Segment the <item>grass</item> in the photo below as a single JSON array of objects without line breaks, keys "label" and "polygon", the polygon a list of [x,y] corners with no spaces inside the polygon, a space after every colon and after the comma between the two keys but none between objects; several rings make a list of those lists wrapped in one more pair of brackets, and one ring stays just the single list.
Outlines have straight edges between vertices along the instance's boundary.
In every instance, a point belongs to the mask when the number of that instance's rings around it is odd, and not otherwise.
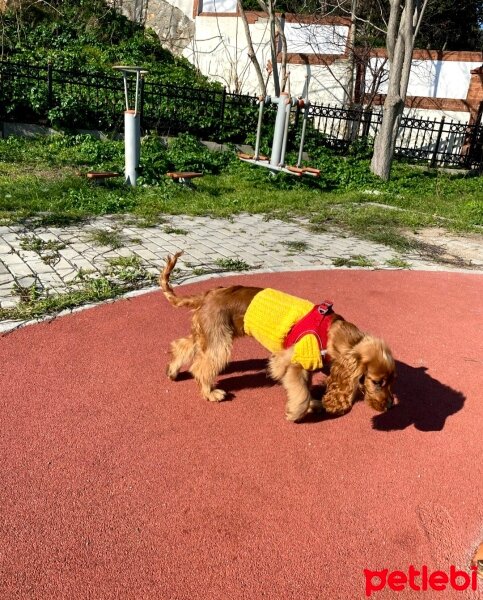
[{"label": "grass", "polygon": [[19,236],[21,249],[34,252],[39,255],[39,256],[44,263],[51,265],[57,262],[60,258],[59,251],[67,246],[65,243],[55,240],[44,240],[33,234],[29,235],[25,235]]},{"label": "grass", "polygon": [[288,249],[290,254],[294,254],[301,253],[307,251],[310,247],[310,246],[307,242],[301,241],[286,241],[281,243]]},{"label": "grass", "polygon": [[20,298],[19,304],[13,308],[0,308],[0,320],[26,320],[38,318],[46,314],[57,314],[67,309],[72,309],[89,303],[93,303],[117,297],[127,292],[155,284],[156,276],[149,272],[137,256],[112,259],[102,273],[96,273],[80,270],[76,278],[70,285],[66,293],[58,295],[51,295],[35,283],[27,287],[16,285],[13,292]]},{"label": "grass", "polygon": [[341,267],[372,267],[374,263],[369,259],[361,255],[353,255],[348,258],[337,258],[332,260],[334,266]]},{"label": "grass", "polygon": [[[83,136],[55,136],[51,138],[28,140],[10,138],[0,141],[0,218],[3,223],[29,222],[31,226],[51,224],[61,225],[93,215],[112,214],[131,214],[148,226],[162,222],[164,214],[208,215],[222,217],[232,217],[241,212],[261,213],[284,219],[301,216],[311,219],[312,227],[319,230],[339,227],[367,238],[403,249],[412,243],[404,239],[404,230],[436,226],[458,231],[474,231],[483,224],[483,178],[451,174],[395,163],[391,182],[385,183],[370,175],[367,160],[346,159],[332,155],[319,160],[322,173],[320,180],[297,178],[282,174],[274,178],[267,170],[245,164],[231,157],[224,157],[224,165],[211,165],[203,153],[206,171],[204,178],[198,179],[194,190],[184,188],[164,179],[162,169],[154,186],[143,184],[135,188],[127,188],[121,180],[109,180],[100,185],[94,185],[81,174],[92,168],[100,169],[117,168],[122,164],[122,146],[119,142],[91,140]],[[158,148],[147,146],[145,160],[151,160],[149,153],[163,152]],[[199,161],[190,145],[193,163]],[[184,235],[185,231],[172,229],[173,233]],[[180,153],[171,155],[173,162]],[[166,158],[167,164],[177,167]]]},{"label": "grass", "polygon": [[409,269],[410,267],[409,263],[406,261],[398,257],[396,257],[386,261],[386,264],[391,267],[399,269]]},{"label": "grass", "polygon": [[234,272],[239,272],[249,270],[254,268],[244,261],[239,259],[224,258],[222,259],[218,259],[214,262],[219,268],[225,271]]},{"label": "grass", "polygon": [[99,229],[93,229],[89,234],[87,239],[91,242],[95,243],[101,246],[105,246],[114,249],[121,248],[125,243],[123,236],[119,232],[115,230]]},{"label": "grass", "polygon": [[[282,220],[303,217],[312,231],[338,230],[390,246],[400,252],[417,251],[422,255],[439,260],[435,249],[406,234],[428,227],[438,227],[457,232],[480,232],[483,225],[483,178],[459,173],[451,174],[395,162],[391,180],[385,184],[370,173],[368,159],[354,157],[342,158],[322,149],[314,154],[313,165],[321,169],[321,179],[291,177],[283,174],[273,177],[268,171],[239,161],[231,154],[211,153],[191,138],[182,137],[170,147],[151,137],[142,147],[143,173],[136,188],[127,188],[120,179],[112,179],[95,186],[84,175],[89,170],[122,170],[123,144],[117,141],[99,141],[87,136],[56,135],[44,138],[0,138],[0,225],[21,224],[29,233],[22,240],[22,249],[36,252],[45,262],[56,262],[62,243],[44,241],[35,234],[37,227],[62,227],[98,215],[113,214],[124,215],[138,226],[152,227],[163,223],[167,215],[185,214],[228,218],[234,220],[242,212],[263,214],[265,219],[277,218]],[[100,275],[83,273],[68,292],[58,297],[50,297],[35,285],[16,291],[22,300],[17,308],[0,310],[0,319],[27,318],[113,297],[144,285],[153,280],[146,268],[132,259],[117,259]],[[177,185],[163,177],[167,170],[203,170],[204,177],[196,180],[194,190]],[[257,268],[238,260],[221,259],[214,265],[193,267],[192,275]],[[92,242],[114,248],[126,245],[119,232],[98,229],[91,232]],[[335,261],[336,266],[369,267],[373,263],[366,257],[352,256]],[[306,252],[310,246],[304,241],[282,241],[289,253]],[[188,231],[166,225],[165,233],[187,235]],[[403,258],[386,263],[396,268],[408,268]]]}]

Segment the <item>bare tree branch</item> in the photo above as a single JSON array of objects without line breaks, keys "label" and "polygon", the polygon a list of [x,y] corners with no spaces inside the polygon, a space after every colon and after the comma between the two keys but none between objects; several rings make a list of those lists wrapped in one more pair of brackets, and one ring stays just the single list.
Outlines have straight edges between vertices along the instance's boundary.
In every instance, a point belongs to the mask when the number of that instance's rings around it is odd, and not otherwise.
[{"label": "bare tree branch", "polygon": [[252,63],[256,73],[261,95],[264,96],[266,95],[266,85],[263,76],[259,61],[254,50],[251,34],[249,27],[248,21],[242,4],[242,0],[237,0],[237,4],[240,14],[241,19],[244,27],[247,43],[248,49],[248,54],[249,58]]}]

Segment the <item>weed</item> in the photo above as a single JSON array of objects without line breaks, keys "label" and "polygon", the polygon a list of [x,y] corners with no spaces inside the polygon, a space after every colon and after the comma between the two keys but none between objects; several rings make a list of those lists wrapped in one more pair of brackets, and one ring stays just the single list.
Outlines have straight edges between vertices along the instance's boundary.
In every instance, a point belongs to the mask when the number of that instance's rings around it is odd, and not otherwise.
[{"label": "weed", "polygon": [[93,229],[89,234],[87,239],[91,242],[101,246],[109,247],[113,249],[117,249],[123,247],[125,243],[123,236],[116,230],[98,229]]},{"label": "weed", "polygon": [[348,258],[342,258],[344,257],[337,258],[332,260],[334,266],[341,267],[373,267],[374,265],[373,261],[361,255],[353,255]]},{"label": "weed", "polygon": [[223,270],[228,271],[234,271],[238,272],[243,271],[250,270],[252,267],[244,261],[239,259],[225,258],[221,259],[215,260],[215,264]]},{"label": "weed", "polygon": [[290,253],[290,254],[294,254],[303,252],[307,251],[310,247],[310,246],[307,242],[301,241],[286,241],[281,243],[287,247]]},{"label": "weed", "polygon": [[34,283],[29,286],[23,286],[15,282],[12,289],[12,295],[20,297],[20,304],[29,306],[34,304],[41,296],[42,290],[38,284]]},{"label": "weed", "polygon": [[396,257],[386,261],[386,264],[391,267],[401,269],[409,269],[411,268],[408,262],[398,257]]},{"label": "weed", "polygon": [[44,290],[35,284],[28,287],[22,287],[16,284],[13,289],[14,295],[20,296],[20,303],[14,308],[0,308],[0,320],[23,320],[37,318],[47,314],[57,314],[66,309],[71,309],[89,303],[102,301],[116,297],[127,292],[154,284],[155,276],[150,274],[139,258],[134,256],[125,258],[113,259],[105,270],[100,273],[84,270],[80,270],[76,278],[69,287],[66,293],[58,295],[50,295],[48,290]]},{"label": "weed", "polygon": [[59,261],[60,257],[59,251],[67,246],[65,243],[57,240],[44,240],[37,236],[33,235],[25,235],[19,237],[20,241],[20,246],[23,250],[32,251],[38,254],[44,263],[50,265],[54,264]]},{"label": "weed", "polygon": [[164,228],[164,232],[167,234],[187,235],[188,235],[189,231],[181,228],[177,228],[169,226],[168,226]]}]

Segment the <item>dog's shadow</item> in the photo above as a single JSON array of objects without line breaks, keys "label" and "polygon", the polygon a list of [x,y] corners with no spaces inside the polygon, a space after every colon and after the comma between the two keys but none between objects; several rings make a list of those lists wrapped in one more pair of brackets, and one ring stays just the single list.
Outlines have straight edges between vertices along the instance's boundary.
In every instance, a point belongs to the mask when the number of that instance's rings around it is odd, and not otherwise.
[{"label": "dog's shadow", "polygon": [[[381,431],[391,431],[402,430],[412,425],[422,432],[440,431],[444,428],[447,418],[461,410],[466,398],[462,393],[440,382],[429,375],[426,367],[413,367],[397,360],[397,378],[394,389],[399,402],[387,412],[376,414],[372,419],[374,429]],[[223,372],[223,377],[219,383],[219,387],[227,392],[226,400],[232,400],[236,392],[249,388],[257,388],[272,387],[278,384],[267,375],[267,359],[250,359],[230,362]],[[322,410],[306,416],[301,423],[315,423],[336,418]],[[323,383],[315,382],[311,389],[313,397],[320,400],[325,390]],[[192,378],[190,372],[181,372],[177,380],[184,380]]]},{"label": "dog's shadow", "polygon": [[267,372],[268,361],[265,359],[250,359],[231,362],[227,366],[221,375],[232,375],[229,377],[223,377],[218,386],[227,392],[226,400],[230,400],[234,398],[236,392],[249,388],[254,388],[273,387],[277,383],[270,378]]},{"label": "dog's shadow", "polygon": [[378,414],[373,417],[373,426],[375,430],[386,431],[402,430],[412,425],[417,429],[424,432],[440,431],[444,428],[447,418],[456,413],[462,409],[466,398],[462,393],[431,377],[427,372],[427,367],[413,367],[404,363],[397,361],[396,365],[397,371],[397,379],[394,386],[394,390],[398,400],[397,404],[387,412]]},{"label": "dog's shadow", "polygon": [[[270,378],[267,372],[267,367],[268,363],[267,359],[250,359],[230,362],[226,367],[221,374],[222,378],[216,385],[228,393],[225,400],[232,400],[237,392],[249,388],[254,388],[271,387],[278,384]],[[187,371],[183,371],[178,374],[177,381],[192,379],[192,375]]]}]

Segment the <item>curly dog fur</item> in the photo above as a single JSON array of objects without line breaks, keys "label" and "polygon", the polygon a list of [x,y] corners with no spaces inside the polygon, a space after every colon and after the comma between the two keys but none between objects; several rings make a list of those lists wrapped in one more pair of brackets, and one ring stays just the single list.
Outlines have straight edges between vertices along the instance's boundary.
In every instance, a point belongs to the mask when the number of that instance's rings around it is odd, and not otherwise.
[{"label": "curly dog fur", "polygon": [[[388,346],[383,340],[365,333],[339,315],[333,315],[328,335],[327,352],[331,359],[325,394],[321,403],[313,399],[310,394],[311,374],[299,364],[291,362],[293,347],[272,354],[269,360],[269,372],[272,378],[280,382],[286,391],[287,397],[285,412],[286,418],[291,421],[299,421],[309,412],[323,408],[332,415],[342,415],[349,411],[359,395],[363,396],[370,406],[381,412],[391,407],[393,400],[391,388],[395,375],[395,362]],[[159,278],[160,287],[169,303],[176,307],[187,307],[193,311],[191,335],[171,342],[170,361],[167,366],[167,375],[174,381],[183,366],[188,366],[191,373],[199,385],[202,396],[209,401],[222,401],[227,393],[215,387],[217,377],[229,362],[234,339],[246,335],[244,328],[244,316],[251,301],[263,288],[242,286],[218,287],[197,295],[182,297],[177,296],[170,285],[169,278],[182,251],[168,257]]]}]

